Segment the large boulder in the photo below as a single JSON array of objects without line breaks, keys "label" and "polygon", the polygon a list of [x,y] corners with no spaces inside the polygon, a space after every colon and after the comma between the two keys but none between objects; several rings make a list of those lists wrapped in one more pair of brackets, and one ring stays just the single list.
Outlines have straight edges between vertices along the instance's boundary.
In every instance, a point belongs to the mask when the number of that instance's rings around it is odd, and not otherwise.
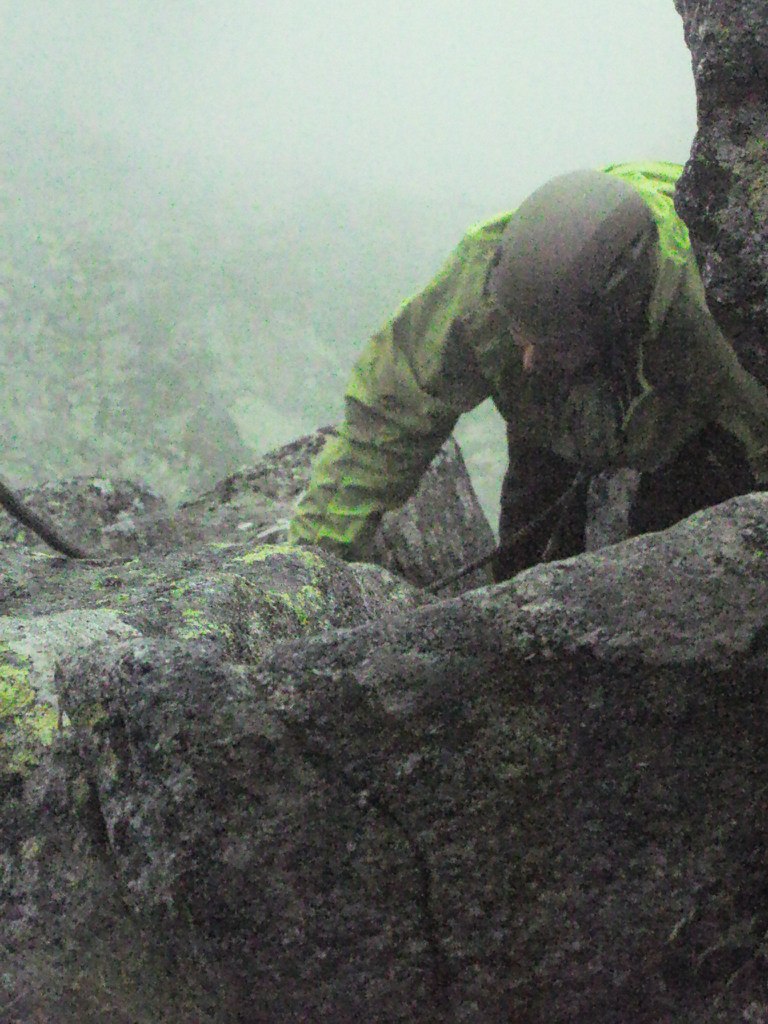
[{"label": "large boulder", "polygon": [[[451,438],[445,443],[425,473],[415,494],[397,511],[385,514],[375,541],[375,562],[422,587],[449,577],[494,549],[494,536],[475,493],[458,444]],[[334,428],[324,428],[263,457],[253,468],[228,477],[208,494],[181,506],[175,518],[176,529],[186,542],[210,539],[212,535],[237,534],[263,542],[284,541],[293,507],[308,484],[312,459],[317,455]],[[481,570],[444,589],[446,596],[486,583],[489,577]]]},{"label": "large boulder", "polygon": [[[258,544],[235,527],[118,565],[82,566],[10,543],[0,550],[4,568],[21,584],[5,590],[0,644],[0,1022],[205,1024],[318,1021],[636,1024],[766,1022],[766,815],[768,752],[764,728],[768,671],[768,497],[754,494],[703,512],[667,531],[524,572],[510,582],[430,604],[424,591],[375,566],[350,566],[317,550]],[[212,505],[211,516],[221,526],[229,513]],[[182,538],[191,524],[168,524]]]},{"label": "large boulder", "polygon": [[[94,478],[48,483],[21,491],[21,497],[34,511],[53,520],[65,537],[98,557],[125,559],[147,552],[156,553],[205,548],[220,550],[226,545],[283,543],[296,501],[308,485],[312,461],[335,428],[323,428],[261,457],[253,466],[228,476],[211,490],[171,511],[161,497],[131,481]],[[376,562],[421,587],[450,576],[493,549],[494,536],[474,491],[458,444],[449,438],[430,465],[413,497],[399,510],[385,515],[376,539]],[[43,542],[8,515],[0,514],[0,541],[10,550],[41,549]],[[445,590],[445,594],[458,593],[488,581],[483,571],[472,573]]]},{"label": "large boulder", "polygon": [[675,6],[682,17],[686,41],[691,53],[697,99],[698,123],[695,141],[676,195],[678,208],[689,227],[711,310],[729,335],[746,366],[761,380],[768,381],[768,218],[768,6],[762,0],[675,0]]},{"label": "large boulder", "polygon": [[[768,497],[757,494],[700,514],[664,533],[642,537],[597,553],[529,570],[508,583],[341,637],[277,647],[257,676],[281,722],[288,726],[316,771],[346,788],[349,804],[367,809],[375,841],[366,835],[353,866],[372,895],[383,880],[400,889],[403,905],[393,921],[384,899],[371,898],[385,921],[374,937],[355,921],[358,893],[343,916],[369,950],[354,1009],[362,1019],[407,1020],[409,1007],[419,1005],[419,1020],[617,1023],[768,1021],[765,864],[768,853],[768,740],[764,723],[768,706],[768,575]],[[380,943],[402,922],[420,922],[422,945],[401,941],[396,978],[391,973],[391,950]],[[376,1016],[380,988],[399,991],[398,1009]],[[314,682],[303,684],[311,664]]]},{"label": "large boulder", "polygon": [[[83,709],[91,672],[83,660],[74,689],[77,707],[61,698],[68,665],[93,656],[93,674],[104,682],[108,659],[127,666],[126,642],[144,666],[157,655],[166,669],[155,695],[148,679],[142,692],[152,703],[170,698],[167,723],[172,732],[200,718],[199,746],[210,748],[223,795],[229,788],[227,763],[239,741],[228,730],[241,717],[229,683],[238,680],[249,713],[257,708],[249,676],[276,643],[350,628],[420,607],[428,595],[379,565],[347,564],[329,555],[281,543],[294,502],[308,481],[310,462],[328,432],[321,431],[274,452],[183,508],[171,511],[159,497],[127,481],[92,479],[49,484],[25,491],[22,498],[38,512],[55,519],[62,531],[101,558],[93,563],[63,559],[9,517],[0,524],[0,887],[0,1021],[62,1020],[198,1020],[206,998],[191,980],[179,985],[186,994],[170,993],[164,981],[178,945],[166,928],[150,953],[145,911],[130,915],[113,856],[104,848],[105,827],[117,843],[122,832],[107,823],[82,758],[99,731],[99,700]],[[454,571],[493,545],[493,536],[474,496],[457,446],[450,441],[438,456],[411,503],[384,522],[380,555],[423,581]],[[289,750],[279,756],[281,778],[305,771]],[[192,712],[185,687],[195,677],[207,689]],[[151,729],[135,708],[126,710],[129,731]],[[89,930],[101,946],[108,933],[111,962],[83,939]],[[281,815],[288,807],[287,791],[278,780],[274,793]],[[218,965],[213,969],[216,1013],[232,1003],[220,999]],[[152,884],[138,901],[152,907],[158,900]],[[226,802],[213,812],[212,832],[226,813]],[[202,838],[191,859],[204,862]],[[225,1019],[244,1019],[235,993],[236,1011]],[[230,751],[220,765],[221,743]],[[247,758],[253,754],[248,740],[242,748]],[[181,848],[169,857],[181,865]],[[171,770],[163,784],[175,786]],[[164,837],[172,845],[175,826]]]}]

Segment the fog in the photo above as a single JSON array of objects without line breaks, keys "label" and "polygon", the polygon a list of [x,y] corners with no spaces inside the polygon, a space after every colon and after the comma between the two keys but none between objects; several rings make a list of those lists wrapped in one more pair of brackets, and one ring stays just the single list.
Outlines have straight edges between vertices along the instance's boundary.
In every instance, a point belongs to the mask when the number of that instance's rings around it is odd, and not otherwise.
[{"label": "fog", "polygon": [[688,54],[671,0],[618,3],[614,0],[541,0],[537,3],[448,0],[325,2],[221,0],[207,2],[76,0],[5,0],[0,46],[3,106],[17,123],[83,128],[115,140],[129,151],[155,152],[164,161],[189,161],[220,173],[248,177],[255,192],[277,190],[288,196],[297,183],[331,182],[466,195],[480,206],[505,208],[543,178],[564,169],[651,154],[684,160],[694,125],[694,99]]},{"label": "fog", "polygon": [[[0,312],[5,408],[0,405],[1,472],[24,484],[48,475],[98,472],[140,474],[173,497],[210,482],[234,464],[339,414],[344,381],[354,355],[395,304],[424,284],[470,223],[516,205],[537,184],[560,171],[635,158],[686,160],[696,121],[690,61],[672,0],[619,3],[614,0],[541,0],[537,3],[450,0],[269,3],[247,0],[0,0],[0,100],[2,104],[0,198],[6,240]],[[500,453],[498,428],[484,415],[462,430],[486,503],[492,503]],[[153,390],[161,350],[166,355],[161,374],[177,373],[181,399]],[[69,357],[78,368],[56,384]],[[213,436],[228,415],[228,438]],[[70,326],[61,334],[63,294]],[[53,417],[58,425],[56,445],[49,440]]]}]

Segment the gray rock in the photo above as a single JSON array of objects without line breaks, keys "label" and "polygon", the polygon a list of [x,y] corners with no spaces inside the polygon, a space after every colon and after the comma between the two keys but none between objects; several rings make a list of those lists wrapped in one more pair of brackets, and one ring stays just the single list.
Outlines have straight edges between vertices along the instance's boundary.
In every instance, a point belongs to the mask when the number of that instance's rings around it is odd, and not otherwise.
[{"label": "gray rock", "polygon": [[[765,755],[768,497],[752,495],[695,516],[665,533],[642,537],[595,554],[531,569],[505,585],[476,592],[380,627],[367,627],[331,644],[318,640],[276,649],[260,675],[282,720],[291,724],[315,764],[343,771],[350,792],[396,822],[413,839],[413,860],[426,866],[423,934],[434,937],[433,979],[448,995],[453,1020],[518,1021],[735,1021],[764,998],[763,934],[768,915],[762,871],[767,826],[760,796],[768,782]],[[301,685],[311,663],[315,685]]]},{"label": "gray rock", "polygon": [[733,342],[744,364],[760,379],[768,383],[768,356],[764,340],[768,334],[768,106],[768,8],[762,0],[674,0],[683,21],[686,42],[690,50],[697,96],[698,123],[695,141],[676,196],[677,207],[689,227],[711,310]]},{"label": "gray rock", "polygon": [[[352,992],[365,954],[352,954],[345,942],[356,937],[322,894],[312,902],[310,881],[318,858],[272,847],[272,837],[301,836],[309,851],[325,843],[328,871],[340,871],[338,886],[346,889],[355,835],[370,829],[364,809],[350,808],[307,764],[254,685],[253,670],[277,643],[305,636],[341,635],[346,629],[420,607],[426,595],[379,565],[350,565],[324,553],[278,543],[324,433],[288,445],[174,513],[127,481],[74,481],[27,491],[23,497],[112,561],[96,565],[63,559],[8,520],[0,553],[0,926],[0,1021],[130,1021],[279,1020],[324,997],[341,1014],[360,1001],[342,996],[336,977],[340,971]],[[458,448],[451,442],[427,475],[412,508],[393,516],[387,530],[388,553],[406,548],[420,572],[458,569],[466,547],[491,533],[471,491]],[[263,931],[265,975],[254,988],[253,959],[235,950],[234,931],[246,922],[252,936]],[[311,941],[318,943],[332,982],[317,989],[314,961],[302,972],[298,962]],[[259,909],[249,886],[274,853],[277,857]],[[404,918],[387,945],[394,961],[401,934],[418,946],[421,933]],[[375,931],[381,918],[362,893],[356,921]],[[400,991],[381,992],[382,1006],[399,1005]],[[393,890],[389,904],[394,915],[400,894]],[[419,516],[427,536],[413,531]],[[241,880],[229,887],[230,870]]]},{"label": "gray rock", "polygon": [[[385,515],[376,540],[376,562],[421,587],[449,576],[495,547],[493,533],[472,487],[459,446],[450,438],[428,468],[414,496],[399,510]],[[183,505],[174,517],[172,537],[179,543],[210,541],[215,536],[254,540],[264,544],[284,542],[294,506],[309,482],[311,463],[334,428],[324,428],[262,458],[253,469],[230,476],[205,496]],[[446,590],[446,594],[455,594],[488,582],[488,575],[481,571],[472,574]]]},{"label": "gray rock", "polygon": [[[272,543],[306,481],[315,436],[281,450],[173,516],[158,507],[132,516],[133,529],[112,531],[109,543],[145,553],[115,565],[70,562],[11,537],[0,550],[0,1022],[203,1024],[320,1021],[444,1024],[522,1022],[729,1024],[764,1017],[768,895],[765,887],[768,635],[768,495],[750,495],[698,514],[666,531],[528,570],[507,583],[440,601],[379,565],[349,565],[319,550]],[[386,549],[423,579],[468,557],[485,539],[457,455],[448,447],[413,505],[384,525]],[[627,489],[602,481],[618,510],[601,539],[619,537]],[[96,503],[92,536],[102,540]]]},{"label": "gray rock", "polygon": [[[473,488],[458,444],[451,438],[436,456],[412,498],[400,510],[384,515],[377,537],[377,562],[415,584],[423,587],[447,579],[495,549],[495,538]],[[487,584],[491,578],[485,569],[479,569],[442,588],[441,595],[447,597]]]},{"label": "gray rock", "polygon": [[[13,838],[1,860],[5,912],[0,922],[9,1005],[21,1020],[54,1014],[56,1021],[223,1021],[542,1022],[563,1021],[712,1024],[759,1018],[764,1001],[766,900],[764,866],[768,749],[764,732],[768,654],[768,496],[750,495],[701,513],[667,531],[529,570],[505,584],[394,614],[383,605],[354,629],[313,618],[262,650],[247,638],[247,623],[260,609],[258,593],[302,591],[300,556],[323,563],[312,571],[330,573],[325,596],[351,594],[350,567],[315,553],[261,548],[234,591],[231,548],[218,584],[191,574],[185,601],[204,614],[201,631],[182,636],[183,617],[159,582],[143,592],[144,625],[127,604],[123,614],[143,635],[91,647],[58,663],[62,705],[71,722],[3,807],[5,834]],[[204,622],[229,626],[236,642]]]},{"label": "gray rock", "polygon": [[39,700],[58,708],[58,701],[54,679],[55,667],[60,659],[84,649],[92,644],[105,645],[138,634],[136,630],[123,621],[115,610],[103,609],[72,610],[45,616],[23,617],[0,616],[0,659],[11,655],[11,660],[24,663],[30,682]]},{"label": "gray rock", "polygon": [[595,551],[605,546],[626,540],[631,536],[630,515],[640,482],[640,473],[634,469],[623,467],[618,469],[603,471],[590,479],[587,495],[586,506],[585,551]]},{"label": "gray rock", "polygon": [[[140,547],[136,526],[136,519],[150,520],[154,516],[170,515],[165,500],[147,488],[126,480],[88,477],[51,482],[18,490],[20,497],[35,511],[52,520],[67,539],[71,539],[79,546],[98,555],[103,549],[127,557],[137,553]],[[0,542],[5,546],[41,549],[48,555],[49,550],[33,532],[23,527],[4,511],[0,509]],[[112,536],[118,541],[113,545],[108,542]]]},{"label": "gray rock", "polygon": [[[268,455],[249,475],[234,479],[175,515],[127,482],[73,481],[26,492],[24,498],[64,525],[79,524],[79,540],[110,555],[114,561],[96,565],[61,558],[9,521],[0,552],[0,960],[0,1022],[62,1021],[243,1019],[244,1005],[278,1007],[296,962],[283,918],[271,977],[284,965],[285,981],[271,996],[257,993],[245,1001],[234,964],[230,999],[220,988],[222,962],[213,955],[209,966],[175,936],[179,923],[171,892],[181,870],[190,885],[193,864],[209,864],[202,835],[191,823],[197,783],[181,762],[171,769],[176,740],[211,751],[203,787],[218,778],[210,835],[217,836],[239,782],[227,780],[239,740],[230,730],[243,705],[260,715],[249,675],[277,642],[346,629],[420,606],[426,598],[414,587],[378,565],[349,565],[321,552],[266,542],[242,523],[255,519],[273,542],[308,476],[310,455],[322,439],[322,434]],[[247,821],[268,835],[290,815],[289,778],[298,771],[295,814],[316,839],[320,834],[316,788],[304,794],[306,768],[289,747],[276,753],[274,824],[267,822],[263,790],[247,798]],[[251,864],[250,833],[233,824],[223,860],[231,866]],[[126,742],[107,740],[102,686],[112,687]],[[200,950],[207,943],[180,902],[187,938]],[[332,808],[323,826],[333,847],[337,833],[336,805],[322,797],[319,806]],[[251,779],[260,757],[249,740],[240,747]],[[213,909],[215,881],[198,875],[204,906]],[[171,757],[157,786],[148,780],[164,749]],[[64,682],[70,689],[76,726],[59,696]],[[128,703],[120,706],[121,680],[127,671],[132,681]],[[174,852],[172,837],[185,816],[184,839]],[[94,776],[85,765],[91,751],[101,763]],[[280,726],[265,719],[265,744]],[[441,507],[450,499],[444,489],[433,497]],[[284,904],[276,877],[275,912]],[[441,484],[455,487],[444,464]],[[133,801],[136,784],[150,801]],[[152,849],[141,844],[125,856],[140,834]],[[177,808],[173,823],[163,817],[172,804]],[[144,717],[133,701],[147,702]]]}]

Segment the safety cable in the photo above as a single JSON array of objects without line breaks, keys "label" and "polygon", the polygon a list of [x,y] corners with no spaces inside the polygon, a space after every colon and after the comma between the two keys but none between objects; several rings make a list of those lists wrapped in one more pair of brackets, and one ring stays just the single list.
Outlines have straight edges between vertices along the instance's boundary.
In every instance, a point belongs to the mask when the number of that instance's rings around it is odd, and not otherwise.
[{"label": "safety cable", "polygon": [[[564,512],[577,491],[590,475],[581,469],[574,477],[572,482],[562,494],[541,512],[516,532],[503,546],[499,545],[493,551],[466,565],[456,573],[432,583],[426,589],[432,593],[436,593],[475,571],[488,565],[497,557],[502,555],[513,548],[524,538],[534,531],[548,518],[560,509]],[[561,522],[561,518],[555,525],[554,530],[559,529]]]}]

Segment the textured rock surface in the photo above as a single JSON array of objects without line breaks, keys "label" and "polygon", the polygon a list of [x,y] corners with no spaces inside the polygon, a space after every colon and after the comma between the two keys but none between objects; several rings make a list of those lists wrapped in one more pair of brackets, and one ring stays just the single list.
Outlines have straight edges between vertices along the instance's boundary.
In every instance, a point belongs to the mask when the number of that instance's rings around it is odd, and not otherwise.
[{"label": "textured rock surface", "polygon": [[[281,725],[264,707],[250,676],[277,642],[346,629],[421,606],[424,593],[377,565],[349,565],[322,553],[277,543],[323,436],[322,431],[268,455],[249,472],[230,478],[201,499],[172,514],[159,498],[125,481],[87,480],[50,485],[23,494],[30,505],[52,517],[81,544],[114,560],[103,565],[69,561],[52,552],[8,518],[0,528],[0,984],[0,1022],[141,1021],[276,1020],[297,968],[304,895],[316,863],[295,850],[273,848],[270,837],[300,835],[308,850],[325,841],[329,864],[338,860],[345,810],[323,783],[308,785],[314,772],[282,738]],[[452,443],[444,449],[413,502],[387,522],[386,557],[406,548],[419,571],[456,571],[465,555],[493,542],[490,530],[471,490],[459,451]],[[261,985],[243,973],[233,936],[243,927],[273,939]],[[345,927],[327,906],[321,931],[332,976],[346,955],[335,940]],[[273,876],[258,912],[242,874],[269,864]],[[437,510],[424,534],[413,531],[431,507]],[[220,854],[222,878],[207,873]],[[278,927],[271,932],[260,924],[262,913]],[[229,869],[241,880],[229,887]],[[340,996],[335,980],[329,998]]]},{"label": "textured rock surface", "polygon": [[[368,627],[337,639],[276,648],[260,676],[282,721],[288,722],[319,770],[342,765],[348,792],[411,839],[412,860],[426,870],[420,910],[427,947],[422,963],[452,1010],[435,1019],[485,1021],[692,1022],[759,1020],[767,1013],[764,937],[768,916],[764,871],[766,856],[766,626],[766,497],[749,497],[696,516],[666,533],[640,538],[604,552],[530,570],[509,583],[426,609],[381,628]],[[301,685],[309,663],[314,668],[313,686]]]},{"label": "textured rock surface", "polygon": [[630,519],[631,512],[640,484],[640,473],[636,470],[624,467],[605,471],[592,477],[589,483],[586,504],[585,550],[596,551],[608,545],[626,540],[632,535]]},{"label": "textured rock surface", "polygon": [[674,0],[683,20],[686,42],[691,52],[698,107],[698,131],[677,195],[678,209],[689,226],[711,309],[732,340],[746,366],[762,380],[768,382],[768,128],[768,7],[763,0]]},{"label": "textured rock surface", "polygon": [[[459,570],[494,550],[495,539],[475,494],[458,445],[451,439],[432,461],[429,473],[411,499],[400,510],[384,515],[377,539],[377,562],[419,586],[424,586],[448,578]],[[478,570],[441,589],[441,596],[446,597],[489,583],[489,576],[485,570]]]},{"label": "textured rock surface", "polygon": [[[153,554],[208,550],[214,553],[244,545],[275,544],[284,541],[294,504],[308,483],[312,458],[320,451],[331,428],[323,428],[262,457],[251,469],[228,476],[211,491],[170,511],[162,498],[130,482],[91,478],[48,484],[19,493],[33,509],[51,518],[65,535],[95,555],[114,560],[127,559],[149,551]],[[385,515],[378,539],[378,563],[421,586],[445,577],[494,548],[493,533],[475,495],[458,445],[451,438],[436,456],[413,497],[399,511]],[[41,596],[28,572],[37,559],[42,582],[50,578],[50,567],[63,563],[31,532],[0,511],[0,540],[8,556],[4,578],[0,582],[0,609],[5,613],[10,606]],[[488,581],[485,573],[475,573],[446,592],[457,593]],[[19,551],[16,565],[10,554]]]},{"label": "textured rock surface", "polygon": [[59,652],[55,680],[63,712],[57,729],[48,722],[26,746],[35,756],[2,774],[0,880],[1,1020],[205,1024],[318,1021],[637,1024],[727,1024],[768,1018],[766,849],[768,776],[768,497],[754,494],[698,514],[664,533],[641,537],[594,554],[531,569],[507,583],[431,605],[378,568],[349,567],[309,550],[226,548],[217,569],[189,551],[154,566],[152,579],[105,587],[132,634]]},{"label": "textured rock surface", "polygon": [[[414,496],[399,510],[385,515],[377,537],[377,562],[421,587],[444,578],[493,549],[494,536],[473,489],[458,445],[450,438],[433,461]],[[199,541],[226,534],[272,542],[284,539],[293,505],[308,483],[311,460],[320,450],[331,428],[326,428],[262,458],[253,470],[229,477],[208,494],[181,507],[175,518],[175,528],[186,542]],[[488,582],[483,572],[473,574],[447,590],[446,594],[457,593]]]}]

